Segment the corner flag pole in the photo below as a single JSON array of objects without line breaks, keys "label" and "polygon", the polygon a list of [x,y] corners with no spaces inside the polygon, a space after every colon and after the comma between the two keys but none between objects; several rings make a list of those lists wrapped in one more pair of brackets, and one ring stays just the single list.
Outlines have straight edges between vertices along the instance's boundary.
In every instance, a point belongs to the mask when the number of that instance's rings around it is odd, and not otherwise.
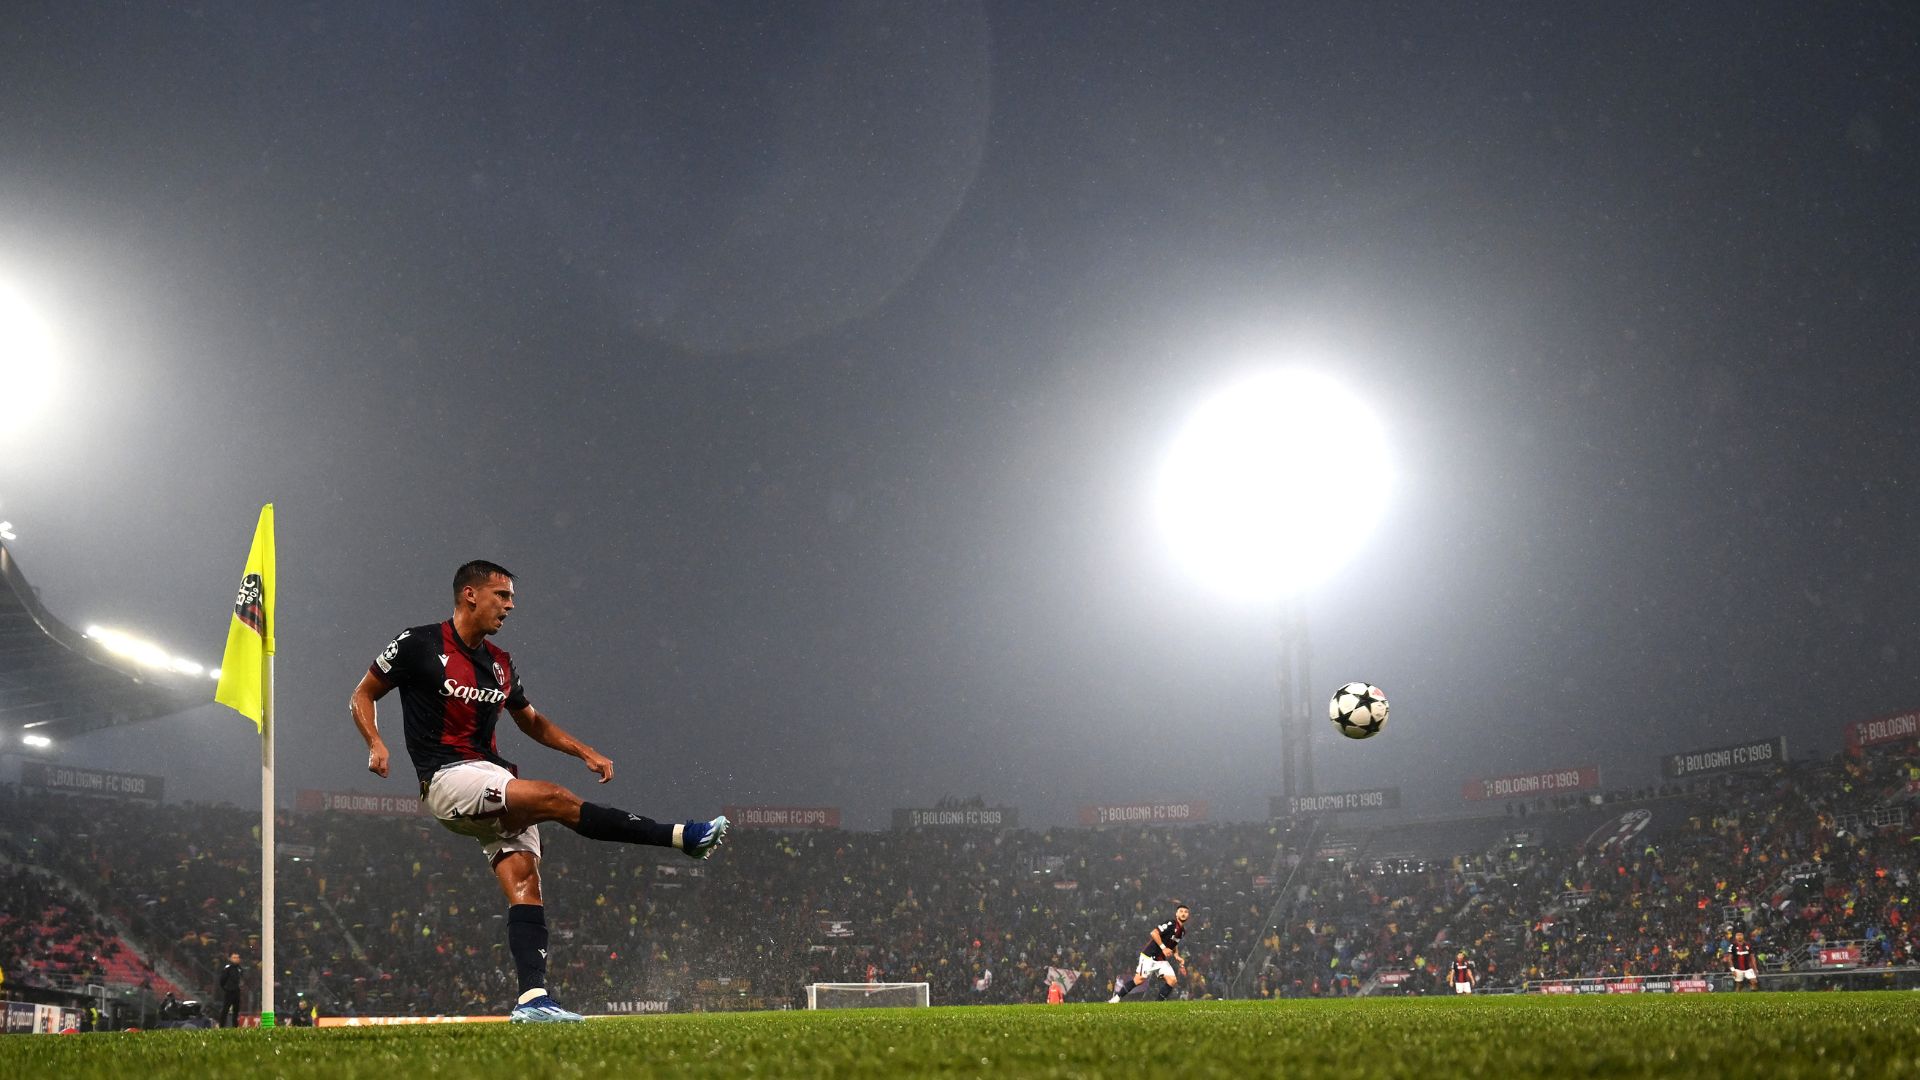
[{"label": "corner flag pole", "polygon": [[255,723],[261,740],[262,768],[262,875],[261,906],[262,985],[260,1027],[272,1028],[275,1021],[275,822],[273,661],[276,650],[278,585],[273,503],[263,506],[234,604],[215,700],[230,707]]},{"label": "corner flag pole", "polygon": [[275,1027],[275,916],[276,912],[275,887],[275,835],[276,801],[275,797],[274,656],[270,653],[266,658],[263,692],[262,745],[262,860],[263,880],[261,897],[262,939],[262,981],[260,1026],[265,1029]]}]

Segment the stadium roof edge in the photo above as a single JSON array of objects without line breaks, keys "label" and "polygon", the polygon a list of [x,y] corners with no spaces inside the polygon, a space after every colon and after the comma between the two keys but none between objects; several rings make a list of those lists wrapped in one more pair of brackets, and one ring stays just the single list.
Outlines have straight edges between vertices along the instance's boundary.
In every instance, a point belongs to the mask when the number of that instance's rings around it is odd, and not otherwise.
[{"label": "stadium roof edge", "polygon": [[11,551],[0,542],[0,732],[8,732],[6,750],[23,730],[53,738],[68,738],[89,731],[172,715],[209,703],[213,694],[207,681],[151,669],[113,653],[57,618],[42,604]]}]

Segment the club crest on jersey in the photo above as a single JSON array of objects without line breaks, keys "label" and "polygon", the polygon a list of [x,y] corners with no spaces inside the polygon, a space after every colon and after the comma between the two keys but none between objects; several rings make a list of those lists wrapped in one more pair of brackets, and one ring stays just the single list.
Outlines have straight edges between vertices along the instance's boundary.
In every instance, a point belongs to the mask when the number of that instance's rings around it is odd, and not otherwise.
[{"label": "club crest on jersey", "polygon": [[497,685],[504,689],[507,683],[507,676],[505,671],[501,664],[496,661],[492,665],[492,669]]},{"label": "club crest on jersey", "polygon": [[237,618],[256,633],[265,635],[264,598],[264,582],[260,575],[249,573],[244,576],[238,590],[234,611]]}]

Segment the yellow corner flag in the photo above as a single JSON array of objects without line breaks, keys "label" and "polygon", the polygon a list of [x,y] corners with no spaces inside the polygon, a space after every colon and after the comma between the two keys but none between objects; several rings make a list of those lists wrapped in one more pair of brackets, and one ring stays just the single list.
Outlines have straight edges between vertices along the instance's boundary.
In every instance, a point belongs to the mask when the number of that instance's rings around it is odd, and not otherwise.
[{"label": "yellow corner flag", "polygon": [[275,652],[275,596],[277,591],[273,504],[263,506],[238,591],[214,701],[229,706],[252,720],[258,729],[263,723],[267,666],[265,658]]}]

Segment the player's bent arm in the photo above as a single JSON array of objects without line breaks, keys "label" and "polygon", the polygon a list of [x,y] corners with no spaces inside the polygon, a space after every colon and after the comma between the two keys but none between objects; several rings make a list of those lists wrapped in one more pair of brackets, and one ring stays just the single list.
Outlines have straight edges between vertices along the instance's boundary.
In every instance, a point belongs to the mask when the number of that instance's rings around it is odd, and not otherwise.
[{"label": "player's bent arm", "polygon": [[391,691],[392,685],[368,670],[350,696],[349,707],[351,716],[369,751],[368,770],[384,778],[389,774],[389,757],[387,749],[378,732],[377,700]]},{"label": "player's bent arm", "polygon": [[1150,932],[1150,936],[1154,943],[1161,951],[1163,958],[1172,955],[1165,943],[1158,929],[1156,928]]},{"label": "player's bent arm", "polygon": [[612,762],[565,731],[530,704],[510,711],[517,726],[531,738],[545,746],[581,759],[589,770],[597,774],[601,783],[609,781],[613,774]]}]

